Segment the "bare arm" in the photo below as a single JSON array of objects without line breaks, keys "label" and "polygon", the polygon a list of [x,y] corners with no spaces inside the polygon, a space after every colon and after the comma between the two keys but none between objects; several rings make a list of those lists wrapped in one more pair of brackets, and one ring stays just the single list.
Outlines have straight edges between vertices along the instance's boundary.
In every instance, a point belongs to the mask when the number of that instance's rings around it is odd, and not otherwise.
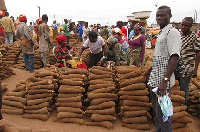
[{"label": "bare arm", "polygon": [[192,77],[196,77],[197,76],[197,72],[200,61],[199,57],[200,59],[200,52],[199,50],[196,54],[195,61],[195,66],[193,71],[192,72],[193,76],[192,74]]}]

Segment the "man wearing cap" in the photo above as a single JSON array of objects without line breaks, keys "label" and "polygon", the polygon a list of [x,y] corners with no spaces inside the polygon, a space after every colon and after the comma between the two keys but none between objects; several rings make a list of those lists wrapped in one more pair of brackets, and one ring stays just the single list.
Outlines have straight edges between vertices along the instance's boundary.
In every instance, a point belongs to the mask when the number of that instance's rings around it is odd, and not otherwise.
[{"label": "man wearing cap", "polygon": [[[0,45],[5,43],[5,38],[4,34],[5,34],[3,25],[0,23]],[[0,20],[4,17],[5,13],[3,10],[0,10]]]},{"label": "man wearing cap", "polygon": [[17,27],[16,35],[19,40],[21,40],[20,43],[20,44],[23,54],[24,61],[26,70],[30,72],[30,73],[34,72],[34,43],[32,41],[31,31],[28,27],[26,23],[27,23],[27,19],[25,15],[20,15],[19,18],[20,23],[19,24]]},{"label": "man wearing cap", "polygon": [[5,17],[3,17],[0,21],[0,23],[4,26],[5,38],[5,43],[8,44],[13,44],[13,37],[15,33],[15,29],[13,20],[10,18],[9,17],[9,13],[7,12],[5,12]]}]

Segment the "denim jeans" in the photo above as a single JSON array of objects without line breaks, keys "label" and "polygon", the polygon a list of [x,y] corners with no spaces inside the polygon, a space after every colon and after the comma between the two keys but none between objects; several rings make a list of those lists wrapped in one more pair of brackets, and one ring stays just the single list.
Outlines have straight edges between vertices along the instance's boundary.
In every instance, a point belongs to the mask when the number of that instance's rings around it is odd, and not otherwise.
[{"label": "denim jeans", "polygon": [[23,53],[23,56],[26,70],[31,72],[34,71],[34,54],[29,54]]},{"label": "denim jeans", "polygon": [[13,33],[11,32],[6,32],[5,35],[5,44],[13,44]]},{"label": "denim jeans", "polygon": [[185,92],[185,103],[183,104],[188,105],[189,94],[189,90],[190,78],[186,77],[180,77],[179,81],[180,85],[180,90]]}]

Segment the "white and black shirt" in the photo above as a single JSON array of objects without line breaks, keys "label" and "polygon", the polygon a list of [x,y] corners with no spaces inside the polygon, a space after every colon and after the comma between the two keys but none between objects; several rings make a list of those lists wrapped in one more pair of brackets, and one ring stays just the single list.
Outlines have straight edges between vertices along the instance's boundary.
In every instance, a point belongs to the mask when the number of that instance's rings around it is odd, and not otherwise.
[{"label": "white and black shirt", "polygon": [[[167,71],[168,66],[170,57],[171,56],[174,54],[176,54],[180,56],[180,52],[182,43],[181,40],[181,36],[178,30],[174,28],[173,28],[171,24],[169,24],[163,28],[158,35],[158,37],[156,43],[154,54],[153,56],[152,69],[149,80],[148,85],[152,87],[158,87],[158,86],[162,81],[163,77],[164,78]],[[170,78],[170,87],[174,86],[175,82],[175,77],[173,73],[172,76]]]}]

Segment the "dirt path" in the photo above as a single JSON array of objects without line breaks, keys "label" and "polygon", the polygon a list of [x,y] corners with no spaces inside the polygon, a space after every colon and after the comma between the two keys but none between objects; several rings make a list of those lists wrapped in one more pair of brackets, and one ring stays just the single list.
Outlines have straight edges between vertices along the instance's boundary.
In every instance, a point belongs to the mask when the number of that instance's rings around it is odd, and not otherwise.
[{"label": "dirt path", "polygon": [[[114,123],[114,129],[110,130],[100,127],[93,126],[79,125],[71,123],[67,124],[68,123],[64,123],[54,122],[53,120],[56,116],[56,112],[54,111],[51,115],[49,119],[46,121],[42,121],[33,119],[29,119],[23,118],[19,115],[17,115],[3,114],[4,119],[23,127],[29,127],[34,130],[41,129],[49,129],[50,131],[51,132],[84,132],[108,132],[106,131],[113,132],[136,132],[136,130],[131,129],[123,127],[122,127],[120,122],[118,118]],[[21,80],[24,80],[29,77],[33,75],[33,73],[30,73],[26,71],[14,68],[14,73],[15,71],[16,75],[13,75],[7,79],[3,80],[2,82],[6,84],[7,84],[8,90],[8,91],[12,91],[15,87],[16,83]],[[200,119],[196,118],[191,116],[191,117],[194,121],[194,123],[192,123],[188,124],[189,128],[190,128],[194,131],[192,132],[199,132],[200,130]],[[152,121],[151,124],[151,132],[154,131],[154,125]]]}]

